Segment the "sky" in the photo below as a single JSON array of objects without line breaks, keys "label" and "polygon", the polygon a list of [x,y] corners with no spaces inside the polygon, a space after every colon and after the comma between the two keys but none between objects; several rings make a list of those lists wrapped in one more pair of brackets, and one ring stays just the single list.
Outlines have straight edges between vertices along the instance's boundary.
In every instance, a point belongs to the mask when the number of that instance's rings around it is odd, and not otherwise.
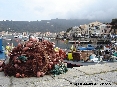
[{"label": "sky", "polygon": [[40,20],[38,21],[45,20],[49,20],[58,18],[59,19],[101,19],[101,20],[117,18],[117,0],[0,0],[0,21],[4,20],[21,21],[35,21]]}]

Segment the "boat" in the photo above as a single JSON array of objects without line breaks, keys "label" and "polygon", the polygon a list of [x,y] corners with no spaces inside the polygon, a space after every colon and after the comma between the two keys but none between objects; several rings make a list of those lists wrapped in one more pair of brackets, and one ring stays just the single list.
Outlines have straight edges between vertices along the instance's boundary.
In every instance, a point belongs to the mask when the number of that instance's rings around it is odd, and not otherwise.
[{"label": "boat", "polygon": [[16,36],[15,34],[14,38],[18,38],[20,36]]},{"label": "boat", "polygon": [[83,41],[75,40],[77,41],[73,40],[69,40],[69,43],[73,44],[77,43],[75,44],[90,44],[94,42],[89,40],[90,41]]},{"label": "boat", "polygon": [[90,44],[89,44],[85,47],[78,47],[77,50],[95,50],[95,47]]}]

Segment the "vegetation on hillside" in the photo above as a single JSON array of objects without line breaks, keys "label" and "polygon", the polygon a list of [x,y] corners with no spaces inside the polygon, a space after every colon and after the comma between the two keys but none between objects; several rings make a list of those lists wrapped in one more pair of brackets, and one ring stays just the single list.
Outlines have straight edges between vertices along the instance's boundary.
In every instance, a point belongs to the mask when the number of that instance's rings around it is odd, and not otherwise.
[{"label": "vegetation on hillside", "polygon": [[96,20],[80,19],[72,19],[66,20],[68,19],[52,19],[50,20],[45,20],[37,21],[39,20],[35,21],[11,21],[13,20],[9,21],[10,20],[3,21],[5,20],[1,21],[0,22],[0,32],[2,31],[17,32],[25,32],[29,31],[27,32],[33,32],[31,33],[36,32],[49,32],[47,31],[54,32],[59,32],[64,31],[68,30],[67,31],[72,27],[81,25],[90,23],[91,22],[97,21],[104,22],[110,22],[108,21],[100,20]]}]

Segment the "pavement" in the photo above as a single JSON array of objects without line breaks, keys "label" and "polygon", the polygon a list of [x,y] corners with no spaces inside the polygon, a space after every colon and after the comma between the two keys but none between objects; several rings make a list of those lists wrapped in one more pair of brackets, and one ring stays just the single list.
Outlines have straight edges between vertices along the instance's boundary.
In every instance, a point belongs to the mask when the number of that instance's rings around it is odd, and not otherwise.
[{"label": "pavement", "polygon": [[40,78],[35,77],[23,78],[18,78],[5,76],[3,72],[0,72],[0,87],[117,87],[117,62],[113,62],[115,63],[109,63],[99,64],[84,66],[69,68],[68,67],[68,71],[67,73],[55,76],[51,75],[46,75],[43,77],[38,77]]}]

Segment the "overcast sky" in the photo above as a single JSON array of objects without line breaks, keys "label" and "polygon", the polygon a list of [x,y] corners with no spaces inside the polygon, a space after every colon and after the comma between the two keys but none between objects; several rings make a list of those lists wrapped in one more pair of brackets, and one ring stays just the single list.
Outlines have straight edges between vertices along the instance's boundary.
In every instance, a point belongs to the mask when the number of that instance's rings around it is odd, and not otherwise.
[{"label": "overcast sky", "polygon": [[62,19],[103,19],[110,19],[117,18],[117,0],[0,0],[0,20],[5,20],[22,21],[27,21],[46,20],[57,19],[55,18]]}]

